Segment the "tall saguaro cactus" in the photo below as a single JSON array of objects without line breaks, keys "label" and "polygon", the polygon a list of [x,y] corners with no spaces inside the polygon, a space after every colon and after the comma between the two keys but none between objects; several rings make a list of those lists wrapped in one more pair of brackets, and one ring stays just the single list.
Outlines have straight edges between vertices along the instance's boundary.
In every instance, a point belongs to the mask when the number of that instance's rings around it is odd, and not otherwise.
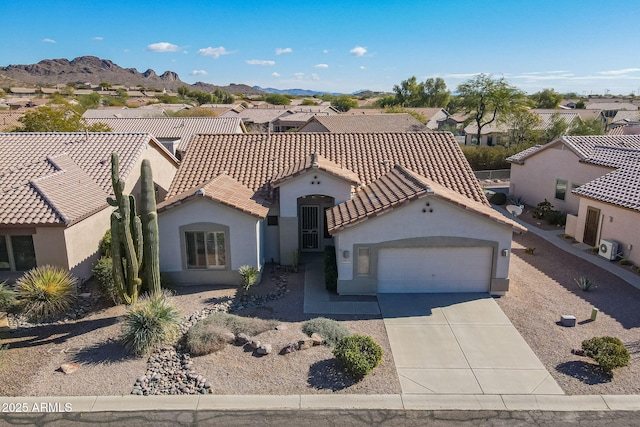
[{"label": "tall saguaro cactus", "polygon": [[157,217],[155,191],[155,187],[152,176],[152,171],[149,161],[146,159],[142,161],[141,170],[141,214],[143,238],[143,250],[142,277],[145,285],[151,294],[159,293],[161,289],[160,279],[159,256],[159,235]]},{"label": "tall saguaro cactus", "polygon": [[119,156],[114,152],[111,156],[111,177],[115,198],[108,198],[108,203],[116,208],[111,215],[111,243],[113,267],[112,273],[115,285],[122,300],[127,304],[136,303],[142,282],[139,276],[139,267],[141,263],[143,254],[143,243],[142,224],[140,218],[136,213],[135,198],[131,195],[124,195],[124,182],[119,176]]}]

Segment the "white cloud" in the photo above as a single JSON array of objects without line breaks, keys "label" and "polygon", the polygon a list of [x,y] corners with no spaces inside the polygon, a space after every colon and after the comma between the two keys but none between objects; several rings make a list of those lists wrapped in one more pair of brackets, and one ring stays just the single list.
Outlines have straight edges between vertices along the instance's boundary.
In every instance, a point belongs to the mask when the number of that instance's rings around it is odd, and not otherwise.
[{"label": "white cloud", "polygon": [[55,44],[56,42],[55,40],[47,38],[46,38],[41,41],[47,43],[51,43]]},{"label": "white cloud", "polygon": [[325,49],[323,51],[324,55],[325,54],[329,53],[329,50]]},{"label": "white cloud", "polygon": [[212,47],[203,48],[198,50],[198,55],[212,57],[216,59],[218,59],[220,56],[229,54],[234,53],[228,51],[222,46],[214,48]]},{"label": "white cloud", "polygon": [[208,73],[204,70],[194,70],[189,74],[194,76],[201,75],[207,75]]},{"label": "white cloud", "polygon": [[269,60],[247,60],[246,63],[250,65],[270,66],[271,66],[275,65],[275,61]]},{"label": "white cloud", "polygon": [[293,76],[298,80],[300,80],[304,78],[305,74],[301,72],[297,72],[299,73],[294,73]]},{"label": "white cloud", "polygon": [[276,77],[280,77],[280,74],[278,72],[274,72],[273,71],[272,76]]},{"label": "white cloud", "polygon": [[326,64],[320,63],[322,64],[318,64],[314,66],[314,68],[325,69],[329,68],[328,64]]},{"label": "white cloud", "polygon": [[318,74],[314,73],[311,75],[311,79],[315,81],[316,81],[320,80],[320,76]]},{"label": "white cloud", "polygon": [[597,74],[604,75],[614,75],[614,76],[627,74],[632,73],[634,73],[640,71],[640,68],[626,68],[628,69],[613,70],[598,72],[597,73]]},{"label": "white cloud", "polygon": [[366,54],[367,53],[367,49],[365,47],[357,46],[350,50],[350,53],[355,56],[362,56]]},{"label": "white cloud", "polygon": [[277,48],[275,51],[276,55],[279,55],[288,53],[292,53],[293,49],[288,47],[286,48]]},{"label": "white cloud", "polygon": [[179,46],[176,45],[171,43],[165,42],[158,42],[160,43],[155,43],[147,45],[147,50],[151,51],[152,52],[175,52],[179,50]]},{"label": "white cloud", "polygon": [[97,37],[93,37],[92,40],[96,41],[100,41],[104,40],[104,38],[100,36],[95,36]]},{"label": "white cloud", "polygon": [[364,70],[367,68],[364,66],[360,66],[359,68],[360,70]]}]

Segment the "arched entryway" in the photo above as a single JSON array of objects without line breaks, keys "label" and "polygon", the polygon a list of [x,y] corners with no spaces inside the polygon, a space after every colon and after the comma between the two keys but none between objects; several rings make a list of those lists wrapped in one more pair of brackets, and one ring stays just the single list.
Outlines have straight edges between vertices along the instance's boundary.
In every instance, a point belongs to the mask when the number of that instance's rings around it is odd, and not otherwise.
[{"label": "arched entryway", "polygon": [[323,251],[326,245],[332,244],[333,238],[328,232],[326,220],[325,210],[334,206],[335,200],[333,197],[322,195],[309,195],[297,198],[298,214],[299,248],[301,252],[316,252]]}]

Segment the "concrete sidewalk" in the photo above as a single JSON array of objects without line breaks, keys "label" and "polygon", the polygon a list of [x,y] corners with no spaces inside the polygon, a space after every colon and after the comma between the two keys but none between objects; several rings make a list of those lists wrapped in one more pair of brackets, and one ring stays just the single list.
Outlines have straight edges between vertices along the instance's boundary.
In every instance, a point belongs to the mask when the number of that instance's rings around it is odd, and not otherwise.
[{"label": "concrete sidewalk", "polygon": [[585,245],[578,243],[572,243],[566,239],[562,238],[563,229],[551,230],[544,230],[528,223],[516,217],[514,217],[501,206],[492,205],[493,208],[527,228],[531,232],[541,237],[555,246],[569,253],[587,261],[619,277],[636,288],[640,290],[640,276],[623,268],[601,257],[588,252],[582,249]]},{"label": "concrete sidewalk", "polygon": [[433,395],[415,394],[371,395],[335,394],[299,395],[204,395],[174,396],[92,396],[50,397],[0,397],[0,407],[5,408],[5,412],[15,413],[19,407],[22,413],[47,412],[69,412],[73,413],[112,412],[166,411],[248,410],[281,410],[285,411],[302,410],[337,409],[438,410],[544,411],[640,411],[640,396],[636,395],[498,395]]}]

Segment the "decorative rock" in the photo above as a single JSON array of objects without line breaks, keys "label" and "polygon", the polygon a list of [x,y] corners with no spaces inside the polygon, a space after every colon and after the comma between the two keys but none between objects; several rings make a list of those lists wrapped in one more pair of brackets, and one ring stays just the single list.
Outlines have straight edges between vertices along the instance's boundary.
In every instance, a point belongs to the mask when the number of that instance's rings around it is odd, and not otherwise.
[{"label": "decorative rock", "polygon": [[287,330],[288,328],[288,326],[284,324],[281,324],[277,325],[275,329],[279,331]]},{"label": "decorative rock", "polygon": [[324,339],[318,334],[317,333],[313,333],[311,336],[311,340],[312,340],[314,346],[322,345],[324,343]]},{"label": "decorative rock", "polygon": [[271,353],[272,351],[272,346],[269,344],[263,344],[257,348],[256,352],[261,355],[267,355]]},{"label": "decorative rock", "polygon": [[60,370],[66,374],[69,375],[73,373],[79,369],[81,365],[78,363],[65,363],[60,366]]},{"label": "decorative rock", "polygon": [[283,347],[280,353],[281,354],[288,354],[299,350],[299,344],[297,343],[290,343]]},{"label": "decorative rock", "polygon": [[314,344],[312,339],[308,338],[309,339],[300,340],[298,343],[298,349],[301,350],[305,350],[310,348],[313,347]]},{"label": "decorative rock", "polygon": [[247,335],[243,333],[239,333],[236,337],[236,342],[239,344],[245,344],[250,341],[250,339]]},{"label": "decorative rock", "polygon": [[231,332],[225,332],[222,334],[222,338],[228,343],[232,343],[236,340],[236,336]]},{"label": "decorative rock", "polygon": [[261,345],[261,342],[257,340],[251,340],[249,343],[250,347],[254,349],[258,349]]}]

